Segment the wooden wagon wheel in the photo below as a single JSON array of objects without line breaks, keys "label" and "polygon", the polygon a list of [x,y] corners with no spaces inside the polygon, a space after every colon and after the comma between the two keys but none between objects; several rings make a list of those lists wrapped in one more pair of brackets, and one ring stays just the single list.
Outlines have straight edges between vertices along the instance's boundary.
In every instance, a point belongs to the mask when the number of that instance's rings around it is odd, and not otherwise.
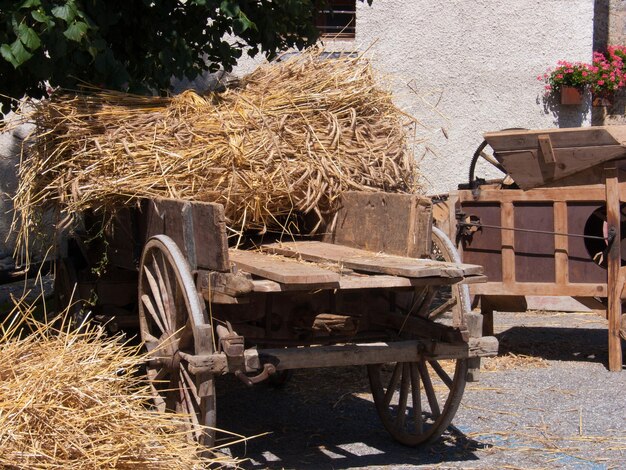
[{"label": "wooden wagon wheel", "polygon": [[[203,301],[199,298],[187,261],[172,239],[164,235],[159,235],[150,239],[145,245],[139,267],[139,313],[141,337],[152,357],[147,366],[147,374],[153,394],[153,403],[158,410],[179,413],[186,421],[185,425],[190,438],[208,446],[214,444],[215,409],[214,375],[206,373],[193,374],[186,359],[189,355],[213,353],[211,331]],[[201,427],[208,426],[214,429]]]},{"label": "wooden wagon wheel", "polygon": [[[469,287],[465,284],[458,283],[453,285],[440,288],[438,292],[439,302],[434,302],[428,314],[431,320],[449,311],[453,311],[456,319],[472,310],[469,289]],[[462,261],[459,254],[450,238],[440,229],[433,226],[431,233],[432,237],[431,252],[430,258],[434,260],[455,263],[461,263]]]},{"label": "wooden wagon wheel", "polygon": [[467,359],[440,361],[428,361],[421,359],[414,362],[380,364],[368,366],[368,372],[372,394],[377,411],[385,428],[400,443],[413,446],[432,442],[440,436],[450,424],[460,404],[466,383]]},{"label": "wooden wagon wheel", "polygon": [[[368,372],[372,394],[377,411],[385,428],[400,443],[413,446],[434,441],[446,430],[455,415],[463,395],[467,378],[468,359],[437,361],[428,361],[421,358],[414,362],[379,364],[368,366]],[[425,308],[421,308],[423,316],[433,321],[450,322],[450,312],[465,313],[469,310],[469,292],[465,286],[457,284],[440,288],[435,296],[429,296],[430,304]],[[431,258],[441,261],[460,262],[459,256],[450,240],[441,230],[433,226]]]}]

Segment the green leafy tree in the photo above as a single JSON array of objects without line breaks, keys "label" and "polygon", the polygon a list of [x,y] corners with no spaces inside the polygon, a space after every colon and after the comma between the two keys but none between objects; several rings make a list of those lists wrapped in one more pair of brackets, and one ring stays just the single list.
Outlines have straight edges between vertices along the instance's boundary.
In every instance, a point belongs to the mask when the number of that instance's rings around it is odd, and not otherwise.
[{"label": "green leafy tree", "polygon": [[18,99],[26,94],[36,98],[46,95],[46,81],[51,85],[71,88],[81,81],[109,88],[142,93],[150,90],[167,90],[172,77],[193,79],[204,70],[231,69],[246,47],[249,55],[253,56],[260,52],[271,58],[279,51],[291,47],[302,48],[316,41],[318,33],[313,20],[325,0],[53,0],[12,1],[0,0],[0,93]]}]

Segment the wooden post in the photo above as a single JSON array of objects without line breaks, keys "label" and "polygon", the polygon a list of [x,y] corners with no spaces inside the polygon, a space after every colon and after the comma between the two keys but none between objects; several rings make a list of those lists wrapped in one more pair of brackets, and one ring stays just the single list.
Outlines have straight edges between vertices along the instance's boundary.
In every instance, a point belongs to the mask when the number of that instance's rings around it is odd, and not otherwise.
[{"label": "wooden post", "polygon": [[514,284],[516,279],[515,268],[515,232],[509,229],[515,229],[514,216],[514,206],[512,202],[503,202],[501,205],[501,226],[505,229],[501,231],[502,243],[501,251],[502,253],[502,276],[504,286]]},{"label": "wooden post", "polygon": [[[569,283],[568,246],[568,237],[561,235],[555,235],[555,275],[557,285],[565,285]],[[567,203],[563,201],[554,201],[554,230],[558,233],[568,233],[568,224]]]},{"label": "wooden post", "polygon": [[622,356],[620,336],[621,304],[621,295],[622,287],[619,283],[620,275],[621,255],[620,251],[621,237],[620,229],[621,219],[618,171],[614,164],[608,164],[605,168],[606,202],[607,212],[607,221],[609,232],[613,238],[608,252],[607,281],[608,307],[607,311],[608,327],[608,341],[609,371],[622,371]]},{"label": "wooden post", "polygon": [[494,336],[494,305],[489,296],[485,295],[481,295],[480,299],[481,313],[483,317],[482,326],[482,336]]}]

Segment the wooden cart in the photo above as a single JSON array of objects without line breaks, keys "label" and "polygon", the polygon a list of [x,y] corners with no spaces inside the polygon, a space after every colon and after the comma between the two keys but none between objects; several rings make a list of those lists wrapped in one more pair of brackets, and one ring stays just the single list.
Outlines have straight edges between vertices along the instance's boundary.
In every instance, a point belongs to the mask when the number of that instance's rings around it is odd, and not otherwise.
[{"label": "wooden cart", "polygon": [[[493,334],[493,310],[512,311],[525,308],[524,296],[571,296],[608,318],[609,370],[617,371],[623,368],[620,334],[626,332],[626,317],[622,313],[622,302],[625,297],[626,251],[624,225],[626,221],[626,125],[575,129],[513,130],[487,133],[470,166],[470,181],[439,204],[435,211],[440,224],[457,242],[465,262],[483,265],[489,282],[472,287],[473,294],[479,295],[486,333]],[[482,160],[504,172],[504,177],[489,181],[477,177],[477,164]]]},{"label": "wooden cart", "polygon": [[[165,200],[145,200],[138,209],[118,211],[113,223],[102,228],[97,217],[85,215],[85,226],[106,234],[99,239],[87,230],[72,237],[58,266],[58,298],[66,303],[76,281],[81,298],[93,297],[89,307],[97,318],[109,320],[112,325],[131,325],[138,322],[142,339],[153,357],[146,367],[157,408],[187,413],[191,422],[216,426],[215,378],[231,372],[249,386],[264,380],[284,381],[288,370],[308,368],[355,365],[367,366],[375,406],[386,429],[401,443],[415,445],[435,440],[447,428],[461,401],[470,358],[497,354],[497,340],[493,337],[470,337],[457,292],[459,284],[485,281],[481,267],[447,262],[451,256],[440,232],[431,233],[432,207],[429,199],[406,195],[370,193],[346,193],[331,229],[318,239],[267,240],[252,250],[229,248],[223,207],[219,204]],[[209,428],[193,437],[210,445],[215,433]],[[78,305],[73,311],[76,322],[87,307]],[[98,276],[93,273],[104,258],[108,264]]]}]

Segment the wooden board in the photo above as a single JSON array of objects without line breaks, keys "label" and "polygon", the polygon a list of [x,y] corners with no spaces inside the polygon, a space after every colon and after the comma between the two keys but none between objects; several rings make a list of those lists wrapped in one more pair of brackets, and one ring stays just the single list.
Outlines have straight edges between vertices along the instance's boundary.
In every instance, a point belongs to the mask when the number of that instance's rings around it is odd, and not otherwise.
[{"label": "wooden board", "polygon": [[[382,288],[409,288],[421,286],[441,286],[449,283],[451,284],[461,281],[457,278],[426,277],[424,278],[409,278],[387,275],[367,275],[352,273],[354,274],[341,274],[338,288],[342,290],[352,290]],[[303,288],[296,285],[287,285],[268,280],[253,280],[253,292],[280,292],[300,290]],[[482,283],[488,281],[485,276],[476,275],[467,277],[461,283],[467,284]],[[317,286],[312,285],[305,288],[317,288]]]},{"label": "wooden board", "polygon": [[583,147],[554,149],[554,161],[548,161],[539,149],[529,149],[521,151],[502,151],[495,154],[496,158],[522,189],[530,189],[563,179],[569,176],[582,172],[603,162],[626,157],[626,150],[621,146],[607,146],[603,147]]},{"label": "wooden board", "polygon": [[314,241],[304,241],[302,242],[276,243],[262,246],[263,250],[273,253],[294,257],[299,257],[305,260],[319,262],[329,261],[338,263],[347,268],[372,273],[387,274],[415,278],[436,276],[443,277],[463,277],[467,275],[473,275],[482,274],[482,267],[473,265],[459,265],[423,259],[410,258],[371,252],[349,247]]},{"label": "wooden board", "polygon": [[429,198],[405,194],[356,192],[347,192],[342,194],[341,208],[338,212],[330,233],[326,235],[323,241],[340,245],[349,246],[375,252],[382,252],[395,255],[421,258],[430,256],[431,244],[430,229],[432,225],[432,203]]},{"label": "wooden board", "polygon": [[552,147],[557,148],[603,146],[621,145],[626,144],[626,125],[618,126],[597,126],[581,128],[556,128],[537,130],[514,130],[490,132],[484,134],[484,138],[496,152],[503,151],[525,150],[539,147],[539,136],[549,135]]},{"label": "wooden board", "polygon": [[230,261],[240,270],[274,281],[284,284],[293,285],[315,285],[316,288],[327,287],[338,287],[339,274],[319,267],[311,264],[303,263],[280,257],[268,255],[258,252],[229,249]]},{"label": "wooden board", "polygon": [[152,236],[159,234],[164,234],[172,238],[185,255],[192,270],[200,268],[217,271],[226,272],[230,270],[224,213],[222,205],[213,203],[193,202],[169,199],[155,199],[142,201],[142,214],[144,237],[146,241]]},{"label": "wooden board", "polygon": [[[522,130],[494,132],[485,134],[485,138],[495,152],[494,156],[522,189],[529,189],[559,181],[574,178],[578,173],[584,176],[586,172],[597,174],[596,167],[603,162],[626,158],[626,126],[608,126],[600,127],[565,129]],[[569,184],[575,184],[581,178],[572,180]]]}]

